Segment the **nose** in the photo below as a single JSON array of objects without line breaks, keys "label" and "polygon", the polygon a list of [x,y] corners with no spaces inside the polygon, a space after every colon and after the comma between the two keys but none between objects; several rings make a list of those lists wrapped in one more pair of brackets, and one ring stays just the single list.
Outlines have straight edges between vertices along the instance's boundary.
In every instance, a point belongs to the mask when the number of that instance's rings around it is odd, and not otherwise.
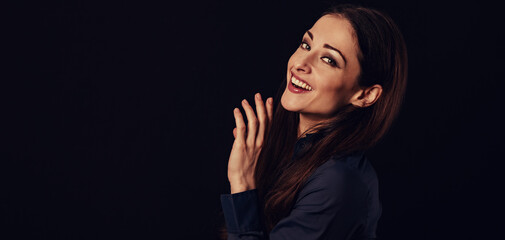
[{"label": "nose", "polygon": [[307,73],[305,74],[307,74],[311,72],[311,67],[309,63],[309,56],[300,56],[302,57],[298,58],[294,64],[294,67],[297,72]]}]

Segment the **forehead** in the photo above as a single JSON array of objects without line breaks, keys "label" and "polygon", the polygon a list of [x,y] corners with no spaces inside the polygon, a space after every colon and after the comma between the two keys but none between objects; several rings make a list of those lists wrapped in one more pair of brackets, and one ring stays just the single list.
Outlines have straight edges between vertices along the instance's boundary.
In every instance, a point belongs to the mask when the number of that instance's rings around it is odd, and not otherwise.
[{"label": "forehead", "polygon": [[321,40],[330,45],[342,48],[341,51],[350,52],[356,50],[357,47],[354,35],[354,31],[352,26],[350,22],[346,19],[337,15],[325,15],[318,19],[315,23],[310,30],[313,33],[315,41]]}]

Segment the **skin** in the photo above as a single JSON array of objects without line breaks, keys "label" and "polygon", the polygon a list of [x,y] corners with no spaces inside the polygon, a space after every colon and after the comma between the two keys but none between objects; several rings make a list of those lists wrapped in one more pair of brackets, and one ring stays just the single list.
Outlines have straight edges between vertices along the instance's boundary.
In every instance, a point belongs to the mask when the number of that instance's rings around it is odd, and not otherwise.
[{"label": "skin", "polygon": [[[338,109],[345,105],[350,104],[360,107],[367,107],[373,104],[380,96],[383,88],[377,84],[366,88],[360,87],[357,80],[360,72],[360,67],[358,59],[359,49],[354,35],[354,31],[349,21],[344,18],[334,15],[324,15],[304,35],[299,48],[293,53],[288,62],[286,88],[281,99],[281,104],[286,110],[299,113],[300,121],[297,131],[299,136],[316,123],[327,120],[333,116]],[[254,178],[254,172],[257,160],[272,120],[273,112],[272,98],[268,99],[266,105],[258,92],[255,97],[256,114],[245,98],[242,103],[247,119],[247,126],[239,109],[235,107],[234,112],[236,127],[232,132],[235,138],[228,163],[228,177],[232,194],[256,188]],[[293,75],[307,82],[314,90],[299,94],[292,93],[287,88]]]},{"label": "skin", "polygon": [[309,83],[313,90],[302,94],[294,94],[286,88],[281,99],[281,104],[286,110],[300,113],[300,121],[298,135],[300,135],[311,126],[317,123],[331,118],[339,108],[350,103],[356,106],[363,107],[373,104],[379,96],[382,90],[381,85],[375,85],[367,89],[362,89],[358,84],[357,79],[361,70],[358,58],[359,49],[352,26],[349,21],[344,18],[333,15],[324,15],[304,34],[302,42],[299,47],[289,59],[287,69],[287,84],[291,84],[291,76],[295,75]]},{"label": "skin", "polygon": [[259,92],[255,96],[255,101],[257,118],[253,109],[245,98],[242,102],[242,104],[248,120],[247,126],[245,123],[242,115],[239,109],[235,108],[233,112],[235,117],[236,127],[233,131],[235,139],[232,148],[228,164],[228,177],[230,184],[231,194],[252,189],[255,189],[254,172],[259,155],[266,135],[267,135],[273,114],[273,99],[270,97],[265,105]]}]

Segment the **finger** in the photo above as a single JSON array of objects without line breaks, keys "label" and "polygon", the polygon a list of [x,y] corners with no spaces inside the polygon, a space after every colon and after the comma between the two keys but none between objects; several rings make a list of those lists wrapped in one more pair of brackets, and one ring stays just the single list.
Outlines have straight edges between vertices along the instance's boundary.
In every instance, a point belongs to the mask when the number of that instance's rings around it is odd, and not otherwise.
[{"label": "finger", "polygon": [[266,109],[260,93],[255,94],[255,102],[257,114],[259,125],[258,131],[256,139],[256,146],[262,146],[264,142],[264,137],[268,122]]},{"label": "finger", "polygon": [[235,139],[237,135],[237,129],[236,126],[233,130],[233,135]]},{"label": "finger", "polygon": [[245,143],[245,137],[246,127],[242,114],[238,108],[235,108],[234,110],[234,114],[236,126],[237,131],[236,132],[235,142],[242,144]]},{"label": "finger", "polygon": [[257,130],[257,119],[253,109],[249,104],[245,98],[242,102],[242,104],[246,114],[248,123],[247,126],[247,133],[246,142],[247,146],[252,147],[254,144],[256,136]]},{"label": "finger", "polygon": [[268,126],[266,131],[268,132],[270,128],[272,122],[273,116],[273,97],[272,99],[271,97],[267,99],[266,107],[268,122],[267,126]]}]

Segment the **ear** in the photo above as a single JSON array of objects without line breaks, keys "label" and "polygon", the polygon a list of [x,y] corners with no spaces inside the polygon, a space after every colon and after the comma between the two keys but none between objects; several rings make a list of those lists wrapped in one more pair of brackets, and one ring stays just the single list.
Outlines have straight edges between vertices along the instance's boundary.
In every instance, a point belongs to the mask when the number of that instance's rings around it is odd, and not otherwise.
[{"label": "ear", "polygon": [[364,89],[360,89],[351,97],[350,102],[352,104],[357,107],[366,107],[370,106],[378,100],[382,93],[382,86],[378,84],[376,84],[371,86]]}]

